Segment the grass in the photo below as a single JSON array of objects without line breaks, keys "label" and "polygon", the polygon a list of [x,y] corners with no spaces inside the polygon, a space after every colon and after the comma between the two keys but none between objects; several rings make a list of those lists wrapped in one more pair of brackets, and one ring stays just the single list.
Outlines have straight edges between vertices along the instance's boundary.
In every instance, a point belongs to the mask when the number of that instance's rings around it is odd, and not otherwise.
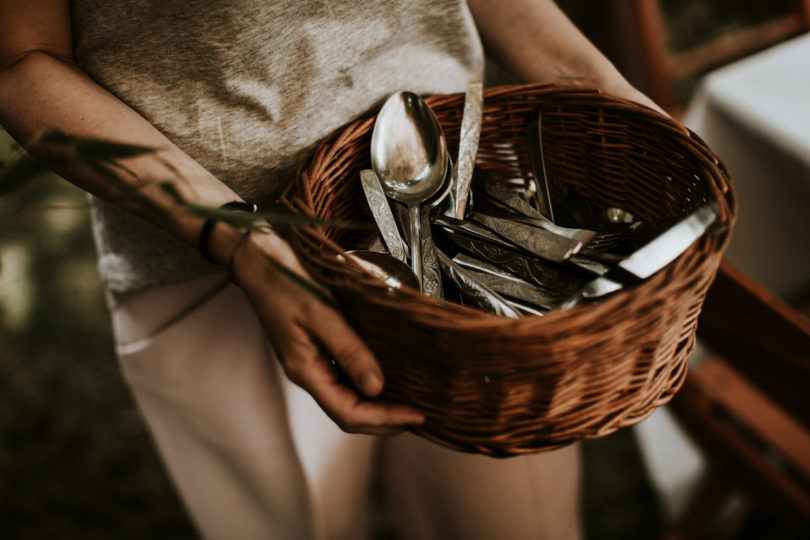
[{"label": "grass", "polygon": [[52,176],[0,201],[0,253],[3,265],[0,274],[0,479],[0,538],[139,538],[150,537],[179,539],[195,537],[153,448],[151,440],[121,378],[113,353],[110,325],[95,264],[86,197],[75,188]]}]

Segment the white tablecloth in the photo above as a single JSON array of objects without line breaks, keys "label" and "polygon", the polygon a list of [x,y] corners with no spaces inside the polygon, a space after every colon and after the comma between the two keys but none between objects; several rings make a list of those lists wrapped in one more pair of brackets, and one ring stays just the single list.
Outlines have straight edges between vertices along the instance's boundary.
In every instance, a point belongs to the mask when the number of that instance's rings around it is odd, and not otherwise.
[{"label": "white tablecloth", "polygon": [[726,256],[734,264],[787,301],[810,292],[810,34],[805,34],[715,71],[704,77],[685,115],[684,123],[701,135],[728,167],[739,199],[739,219]]}]

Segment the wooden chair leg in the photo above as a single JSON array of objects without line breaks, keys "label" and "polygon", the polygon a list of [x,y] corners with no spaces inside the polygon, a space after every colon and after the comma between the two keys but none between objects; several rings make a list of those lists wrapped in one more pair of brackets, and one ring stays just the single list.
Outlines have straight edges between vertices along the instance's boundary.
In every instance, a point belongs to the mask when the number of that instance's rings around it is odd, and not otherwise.
[{"label": "wooden chair leg", "polygon": [[693,540],[701,535],[716,517],[722,507],[732,495],[733,491],[729,484],[719,476],[713,474],[704,479],[681,517],[666,535],[663,540]]}]

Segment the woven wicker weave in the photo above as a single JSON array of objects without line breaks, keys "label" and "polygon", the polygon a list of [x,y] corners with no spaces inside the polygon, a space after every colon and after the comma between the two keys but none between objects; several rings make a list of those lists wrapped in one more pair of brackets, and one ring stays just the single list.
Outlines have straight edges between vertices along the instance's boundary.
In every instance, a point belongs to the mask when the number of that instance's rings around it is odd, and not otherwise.
[{"label": "woven wicker weave", "polygon": [[[696,321],[706,292],[716,271],[729,234],[706,235],[675,261],[647,281],[597,302],[537,317],[503,319],[449,302],[427,298],[410,289],[393,292],[358,267],[339,263],[337,255],[357,242],[356,234],[344,229],[307,226],[293,229],[290,240],[308,271],[334,294],[347,318],[376,354],[387,378],[386,398],[412,404],[427,414],[427,423],[413,431],[449,448],[500,456],[541,451],[582,439],[602,436],[640,421],[673,396],[683,381],[694,344]],[[736,207],[726,170],[698,137],[676,122],[643,107],[589,90],[542,85],[496,87],[486,90],[483,126],[476,165],[503,181],[526,180],[531,174],[524,148],[524,128],[528,113],[543,105],[543,142],[548,173],[553,181],[571,184],[598,206],[624,207],[644,221],[683,215],[712,199],[720,202],[720,219],[733,224]],[[285,197],[289,206],[299,213],[332,219],[371,220],[358,177],[359,171],[370,166],[369,146],[374,116],[357,121],[321,143]],[[456,153],[464,94],[428,97],[444,129],[450,151]]]}]

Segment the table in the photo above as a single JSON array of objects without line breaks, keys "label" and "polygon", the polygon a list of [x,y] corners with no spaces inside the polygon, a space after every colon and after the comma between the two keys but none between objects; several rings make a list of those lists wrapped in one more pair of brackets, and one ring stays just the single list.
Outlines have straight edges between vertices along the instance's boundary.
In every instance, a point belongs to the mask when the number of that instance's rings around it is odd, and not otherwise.
[{"label": "table", "polygon": [[684,117],[684,123],[700,135],[728,167],[739,202],[738,222],[726,255],[728,260],[786,301],[802,300],[810,291],[810,145],[810,32],[714,71],[704,77]]}]

